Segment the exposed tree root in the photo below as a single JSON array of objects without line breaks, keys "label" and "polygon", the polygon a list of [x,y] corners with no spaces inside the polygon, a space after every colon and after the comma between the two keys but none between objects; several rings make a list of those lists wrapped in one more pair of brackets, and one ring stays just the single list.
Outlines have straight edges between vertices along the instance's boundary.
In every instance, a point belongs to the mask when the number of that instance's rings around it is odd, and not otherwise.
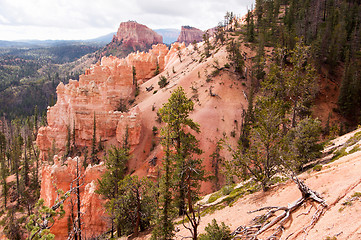
[{"label": "exposed tree root", "polygon": [[[266,211],[264,214],[257,216],[253,219],[253,225],[249,226],[240,226],[232,233],[233,239],[255,240],[259,239],[258,236],[276,226],[269,235],[264,238],[268,240],[281,239],[285,229],[284,225],[291,219],[292,213],[301,207],[305,203],[308,201],[312,201],[319,204],[316,211],[313,215],[309,224],[302,230],[306,237],[308,233],[317,222],[326,209],[327,205],[325,201],[317,192],[312,190],[302,181],[297,178],[295,174],[293,174],[292,179],[297,185],[300,191],[301,191],[302,197],[287,207],[264,207],[248,213]],[[308,215],[312,207],[312,206],[306,213],[302,213],[297,216]],[[287,239],[295,233],[292,233],[284,239]]]}]

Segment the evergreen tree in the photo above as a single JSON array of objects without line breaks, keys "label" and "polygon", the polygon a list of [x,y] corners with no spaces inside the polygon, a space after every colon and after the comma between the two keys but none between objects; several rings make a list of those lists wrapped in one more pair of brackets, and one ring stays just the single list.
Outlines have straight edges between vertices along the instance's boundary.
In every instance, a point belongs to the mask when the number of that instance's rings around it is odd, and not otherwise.
[{"label": "evergreen tree", "polygon": [[267,191],[271,178],[277,173],[280,157],[279,149],[281,148],[282,140],[282,133],[280,129],[283,121],[282,114],[281,102],[271,97],[264,97],[258,99],[257,103],[254,110],[254,121],[253,126],[250,132],[250,145],[246,150],[240,143],[237,150],[234,153],[234,162],[229,163],[233,166],[231,168],[236,169],[236,174],[241,177],[245,173],[250,173],[256,181],[260,182],[263,190]]},{"label": "evergreen tree", "polygon": [[234,71],[240,75],[244,74],[243,73],[244,63],[244,58],[240,49],[240,42],[236,40],[236,42],[233,38],[228,44],[227,46],[227,50],[228,54],[227,57],[229,61],[230,59],[231,64],[234,68]]},{"label": "evergreen tree", "polygon": [[206,31],[203,35],[203,41],[205,42],[204,45],[204,54],[206,58],[210,57],[211,53],[210,52],[212,48],[212,47],[209,40],[210,37],[208,31]]},{"label": "evergreen tree", "polygon": [[190,112],[193,111],[194,104],[191,100],[187,98],[182,87],[178,87],[172,94],[168,100],[158,112],[162,120],[166,124],[161,130],[161,135],[162,139],[161,143],[165,149],[165,156],[163,164],[163,172],[160,184],[159,214],[157,223],[152,235],[152,239],[162,239],[167,240],[173,238],[172,208],[172,198],[171,189],[173,188],[176,194],[175,200],[178,211],[178,215],[183,215],[187,213],[186,201],[188,204],[188,209],[193,214],[193,203],[196,196],[200,180],[203,179],[204,172],[201,166],[201,160],[193,156],[202,153],[198,146],[198,141],[189,131],[199,132],[199,125],[194,122],[189,117]]},{"label": "evergreen tree", "polygon": [[[121,228],[122,230],[121,221],[115,221],[115,215],[114,211],[115,211],[113,202],[118,198],[121,193],[119,190],[119,183],[125,176],[126,170],[126,166],[129,159],[129,148],[118,148],[113,146],[108,150],[107,155],[105,162],[107,170],[102,177],[102,179],[98,181],[98,185],[97,192],[103,195],[105,199],[111,200],[107,208],[108,208],[112,223],[112,227],[114,221],[117,223],[116,228],[119,238],[122,234]],[[112,235],[114,230],[112,229]]]},{"label": "evergreen tree", "polygon": [[321,156],[322,145],[318,143],[321,132],[321,124],[319,120],[310,118],[306,118],[299,122],[299,123],[296,127],[291,129],[287,134],[285,138],[284,151],[285,160],[289,161],[289,166],[291,166],[297,171],[302,171],[305,164]]},{"label": "evergreen tree", "polygon": [[295,127],[297,124],[297,120],[301,120],[305,117],[310,115],[310,110],[312,101],[314,98],[317,90],[316,73],[315,69],[312,66],[309,61],[309,47],[306,47],[299,39],[294,50],[290,51],[290,67],[288,67],[282,63],[286,49],[276,49],[276,63],[271,65],[269,73],[262,84],[262,88],[265,94],[271,95],[283,101],[283,107],[285,111],[290,109],[292,110],[291,117],[291,127]]},{"label": "evergreen tree", "polygon": [[191,133],[184,131],[188,128],[196,132],[199,132],[199,125],[189,118],[189,114],[193,111],[194,103],[186,97],[183,89],[179,86],[172,94],[168,100],[159,111],[162,121],[166,124],[165,128],[165,132],[169,131],[172,145],[175,149],[174,155],[176,171],[174,176],[177,182],[175,186],[178,194],[177,199],[178,203],[177,203],[180,216],[184,214],[186,210],[185,201],[187,188],[185,179],[190,174],[187,174],[187,169],[192,166],[194,161],[193,154],[199,154],[202,152],[198,147],[198,141]]},{"label": "evergreen tree", "polygon": [[138,236],[139,231],[143,231],[150,226],[155,210],[156,205],[155,198],[156,195],[154,185],[151,181],[145,178],[140,179],[136,176],[130,176],[128,175],[118,183],[119,187],[119,193],[117,197],[112,200],[111,206],[108,206],[108,210],[114,209],[114,211],[116,222],[121,227],[123,235],[128,235],[132,233],[134,237]]},{"label": "evergreen tree", "polygon": [[8,169],[6,165],[6,139],[5,135],[1,132],[0,133],[0,164],[1,170],[0,168],[2,191],[2,195],[4,199],[4,205],[5,209],[7,205],[8,187],[7,184],[6,179],[8,175]]},{"label": "evergreen tree", "polygon": [[246,30],[247,36],[246,40],[249,42],[254,42],[255,40],[255,30],[254,21],[253,12],[249,10],[248,11],[246,19]]},{"label": "evergreen tree", "polygon": [[162,139],[161,143],[165,148],[165,155],[163,163],[163,173],[160,179],[158,209],[157,213],[156,224],[152,232],[152,240],[169,240],[173,239],[174,233],[174,226],[172,220],[173,216],[172,211],[172,195],[171,191],[172,185],[172,176],[171,176],[173,157],[174,157],[171,153],[171,147],[172,141],[170,132],[170,128],[162,128],[161,131]]}]

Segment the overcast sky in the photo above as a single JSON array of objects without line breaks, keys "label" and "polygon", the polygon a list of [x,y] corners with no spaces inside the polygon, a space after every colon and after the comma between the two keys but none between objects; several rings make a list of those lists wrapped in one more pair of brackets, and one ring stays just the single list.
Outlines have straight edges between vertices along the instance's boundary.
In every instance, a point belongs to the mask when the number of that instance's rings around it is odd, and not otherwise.
[{"label": "overcast sky", "polygon": [[175,28],[179,29],[183,25],[188,25],[199,28],[203,30],[216,26],[223,18],[227,10],[231,11],[238,15],[244,15],[249,7],[253,4],[254,0],[0,0],[0,40],[11,40],[34,39],[46,40],[47,39],[62,39],[66,40],[75,39],[89,39],[98,37],[112,32],[116,32],[120,23],[129,20],[134,20],[140,23],[144,24],[153,29],[166,28]]}]

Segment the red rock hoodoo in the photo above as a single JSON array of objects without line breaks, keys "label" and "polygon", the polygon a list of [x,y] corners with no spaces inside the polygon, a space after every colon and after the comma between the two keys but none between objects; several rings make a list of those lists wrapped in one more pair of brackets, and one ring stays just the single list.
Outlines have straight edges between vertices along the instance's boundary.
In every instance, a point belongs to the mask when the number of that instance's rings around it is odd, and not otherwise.
[{"label": "red rock hoodoo", "polygon": [[[42,159],[46,159],[48,150],[52,149],[56,153],[63,153],[66,149],[66,144],[69,131],[75,131],[76,146],[80,148],[90,146],[93,137],[94,121],[96,126],[96,137],[98,141],[101,140],[107,144],[116,144],[115,140],[123,138],[116,135],[123,131],[117,129],[118,124],[124,128],[124,124],[129,122],[132,128],[129,132],[132,142],[137,143],[136,137],[140,137],[139,129],[140,123],[134,123],[134,121],[141,121],[136,117],[139,113],[139,109],[133,109],[128,112],[121,112],[122,106],[134,98],[136,85],[133,76],[133,67],[135,67],[137,81],[141,83],[152,77],[158,64],[160,70],[164,70],[165,58],[168,52],[168,48],[164,45],[156,45],[147,53],[138,53],[130,54],[126,59],[119,59],[115,57],[103,57],[101,62],[95,65],[79,77],[79,81],[72,80],[66,85],[60,83],[57,88],[58,99],[56,104],[48,109],[47,116],[48,126],[40,128],[37,139],[37,144],[41,152]],[[118,123],[121,121],[125,123]]]},{"label": "red rock hoodoo", "polygon": [[193,27],[187,26],[182,26],[180,35],[179,36],[177,40],[177,42],[183,42],[188,45],[189,44],[193,43],[194,41],[198,42],[202,41],[203,35],[204,34],[202,30]]}]

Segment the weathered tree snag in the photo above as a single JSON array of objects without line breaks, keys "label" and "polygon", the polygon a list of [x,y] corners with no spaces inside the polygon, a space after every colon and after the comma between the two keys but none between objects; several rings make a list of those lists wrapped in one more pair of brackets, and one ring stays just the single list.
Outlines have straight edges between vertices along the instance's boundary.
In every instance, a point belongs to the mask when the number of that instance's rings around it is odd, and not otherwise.
[{"label": "weathered tree snag", "polygon": [[[79,175],[74,179],[72,181],[70,185],[70,189],[61,196],[58,194],[57,198],[55,201],[54,205],[50,206],[51,210],[55,211],[59,209],[70,196],[71,194],[76,192],[83,184],[79,185],[78,181],[83,178],[84,178],[84,175],[77,174]],[[54,217],[52,213],[46,213],[42,218],[37,220],[36,222],[36,226],[37,225],[39,229],[28,237],[28,240],[33,240],[36,236],[41,237],[42,232],[45,230],[49,229],[54,225],[55,221],[50,221]],[[72,185],[76,182],[78,182],[77,183],[76,187]]]},{"label": "weathered tree snag", "polygon": [[199,205],[197,211],[192,210],[188,212],[187,210],[185,214],[189,221],[189,226],[187,226],[185,222],[185,218],[183,215],[183,224],[184,228],[190,231],[191,235],[191,237],[182,237],[182,239],[186,239],[187,238],[195,240],[199,239],[198,238],[198,230],[197,230],[200,223],[200,209]]},{"label": "weathered tree snag", "polygon": [[[265,207],[249,212],[250,213],[258,212],[266,210],[266,213],[255,217],[253,220],[253,225],[249,226],[241,226],[236,229],[232,234],[233,239],[246,239],[255,240],[259,239],[258,236],[268,230],[272,227],[276,225],[277,226],[270,235],[265,238],[269,240],[274,239],[279,239],[283,234],[285,228],[284,225],[287,221],[291,219],[291,214],[304,204],[307,201],[313,201],[319,204],[319,205],[316,211],[312,216],[310,224],[304,227],[303,231],[306,237],[310,229],[314,226],[326,209],[327,207],[326,201],[315,191],[311,189],[302,181],[298,179],[296,175],[293,172],[291,178],[297,185],[302,195],[299,199],[287,207]],[[283,212],[278,216],[275,214],[280,211]],[[287,239],[295,233],[292,233],[285,238]],[[309,213],[312,207],[307,212],[300,215]]]}]

